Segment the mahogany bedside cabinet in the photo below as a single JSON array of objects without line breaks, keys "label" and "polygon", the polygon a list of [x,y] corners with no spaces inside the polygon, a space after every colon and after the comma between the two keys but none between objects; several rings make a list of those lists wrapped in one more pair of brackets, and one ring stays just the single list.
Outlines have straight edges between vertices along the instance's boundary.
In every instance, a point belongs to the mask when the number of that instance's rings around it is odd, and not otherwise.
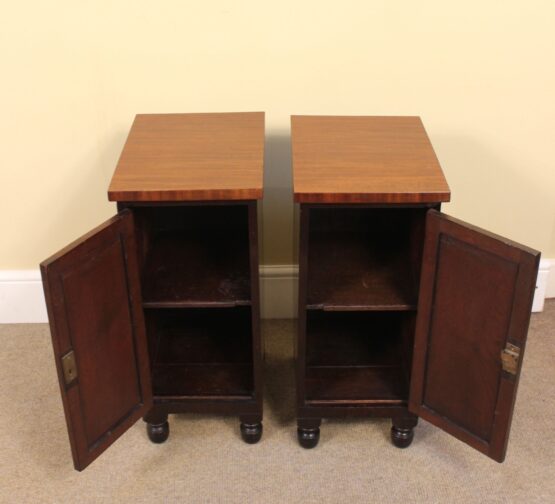
[{"label": "mahogany bedside cabinet", "polygon": [[227,114],[183,114],[137,115],[109,186],[108,197],[119,206],[115,216],[41,264],[54,352],[75,468],[82,471],[142,416],[146,422],[149,439],[160,444],[169,436],[168,414],[182,412],[238,415],[243,439],[256,444],[262,433],[262,352],[259,315],[257,204],[263,192],[264,113],[231,113]]},{"label": "mahogany bedside cabinet", "polygon": [[294,198],[300,205],[299,284],[299,314],[296,362],[298,437],[301,445],[308,449],[318,444],[322,417],[377,416],[392,418],[391,436],[394,446],[408,447],[419,416],[499,462],[504,460],[528,327],[540,253],[440,213],[440,204],[450,200],[450,190],[419,117],[349,117],[293,116],[292,121],[292,153]]}]

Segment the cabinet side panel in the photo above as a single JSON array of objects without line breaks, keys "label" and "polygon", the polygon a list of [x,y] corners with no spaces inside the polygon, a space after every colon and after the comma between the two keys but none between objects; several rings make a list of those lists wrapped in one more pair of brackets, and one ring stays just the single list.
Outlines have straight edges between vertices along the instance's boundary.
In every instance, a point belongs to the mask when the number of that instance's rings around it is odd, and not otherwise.
[{"label": "cabinet side panel", "polygon": [[263,347],[261,339],[260,318],[260,299],[259,276],[259,247],[258,224],[258,210],[256,201],[250,201],[248,205],[249,250],[250,270],[251,315],[252,319],[251,325],[252,335],[252,348],[254,379],[255,399],[260,409],[260,413],[262,416],[263,390],[263,371],[262,367],[263,359]]},{"label": "cabinet side panel", "polygon": [[308,269],[308,244],[309,224],[310,206],[302,204],[300,206],[300,218],[299,231],[300,235],[299,246],[299,283],[298,306],[298,328],[295,349],[296,371],[296,392],[298,415],[305,403],[305,387],[306,365],[306,335],[307,315],[306,311],[307,295]]}]

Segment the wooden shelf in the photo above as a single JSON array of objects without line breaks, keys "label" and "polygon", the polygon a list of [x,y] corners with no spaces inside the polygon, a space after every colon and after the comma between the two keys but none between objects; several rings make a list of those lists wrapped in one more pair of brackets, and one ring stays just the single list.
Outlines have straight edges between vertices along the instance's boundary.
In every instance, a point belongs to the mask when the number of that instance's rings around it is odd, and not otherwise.
[{"label": "wooden shelf", "polygon": [[377,367],[346,367],[342,368],[334,367],[309,367],[305,378],[306,402],[312,405],[344,405],[381,404],[402,405],[407,403],[408,393],[408,385],[405,375],[400,367],[391,367],[379,366]]},{"label": "wooden shelf", "polygon": [[401,247],[393,247],[368,233],[332,231],[311,233],[309,247],[307,309],[317,309],[329,311],[353,311],[416,310],[416,298],[413,289],[408,252]]},{"label": "wooden shelf", "polygon": [[250,286],[248,242],[232,232],[211,233],[195,230],[191,232],[168,231],[160,233],[155,237],[146,260],[143,285],[143,304],[144,308],[230,307],[250,304]]},{"label": "wooden shelf", "polygon": [[403,313],[327,313],[314,311],[307,314],[307,368],[305,380],[306,398],[307,402],[313,404],[359,404],[364,403],[405,404],[408,396],[408,381],[402,357],[401,336],[406,317]]},{"label": "wooden shelf", "polygon": [[213,309],[167,310],[152,310],[147,313],[147,325],[155,335],[153,367],[153,387],[155,396],[203,397],[207,396],[252,398],[254,388],[253,379],[250,307],[239,307],[234,309],[222,309],[215,313]]},{"label": "wooden shelf", "polygon": [[153,371],[153,392],[155,397],[194,398],[219,398],[252,400],[253,394],[253,369],[251,364],[236,364],[232,365],[220,364],[212,365],[155,365]]}]

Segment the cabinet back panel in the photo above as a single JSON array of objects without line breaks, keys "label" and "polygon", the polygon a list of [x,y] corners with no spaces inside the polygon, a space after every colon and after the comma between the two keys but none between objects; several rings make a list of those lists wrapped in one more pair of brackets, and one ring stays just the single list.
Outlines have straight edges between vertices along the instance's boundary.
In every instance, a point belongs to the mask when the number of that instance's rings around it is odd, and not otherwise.
[{"label": "cabinet back panel", "polygon": [[403,357],[403,333],[407,324],[413,319],[413,313],[401,312],[329,312],[318,310],[309,310],[307,314],[307,340],[306,361],[307,365],[305,377],[306,400],[312,404],[316,402],[331,404],[367,403],[389,401],[406,402],[408,397],[408,387],[406,361]]},{"label": "cabinet back panel", "polygon": [[246,204],[204,204],[138,206],[134,206],[134,214],[140,217],[152,232],[172,230],[189,231],[197,229],[217,231],[223,229],[231,229],[235,230],[246,229],[248,218],[248,209]]},{"label": "cabinet back panel", "polygon": [[403,312],[328,312],[312,310],[307,313],[307,366],[397,366],[401,365],[400,354],[400,348],[402,328],[407,314]]},{"label": "cabinet back panel", "polygon": [[146,310],[146,317],[151,345],[154,350],[153,363],[153,383],[154,395],[158,397],[169,396],[197,397],[212,396],[228,397],[233,396],[253,397],[254,391],[254,382],[252,356],[251,307],[237,307],[235,308],[211,308]]},{"label": "cabinet back panel", "polygon": [[169,364],[173,365],[184,364],[249,364],[252,359],[251,312],[250,307],[236,307],[219,309],[215,308],[146,310],[146,319],[151,333],[149,337],[155,340],[153,359],[153,364]]},{"label": "cabinet back panel", "polygon": [[251,300],[249,258],[248,208],[246,204],[229,205],[197,205],[154,207],[138,207],[134,209],[140,228],[138,233],[141,238],[143,300],[146,306],[154,307],[167,306],[196,306],[249,304]]},{"label": "cabinet back panel", "polygon": [[367,310],[415,310],[420,269],[426,208],[333,208],[312,208],[310,212],[310,226],[308,246],[308,268],[307,305],[312,308],[320,308],[332,310],[352,309]]}]

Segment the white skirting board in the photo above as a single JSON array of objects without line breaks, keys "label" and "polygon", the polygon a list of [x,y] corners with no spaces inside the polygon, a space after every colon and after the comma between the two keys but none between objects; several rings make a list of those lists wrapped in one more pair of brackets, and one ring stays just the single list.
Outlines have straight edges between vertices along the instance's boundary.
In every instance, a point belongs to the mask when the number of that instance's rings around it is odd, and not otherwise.
[{"label": "white skirting board", "polygon": [[297,313],[298,287],[298,267],[295,265],[263,265],[260,269],[261,301],[261,316],[265,319],[292,318],[296,318]]},{"label": "white skirting board", "polygon": [[4,270],[0,271],[0,323],[40,323],[47,322],[47,315],[41,279],[40,271],[38,270]]},{"label": "white skirting board", "polygon": [[536,283],[536,289],[532,309],[533,312],[541,312],[543,309],[545,299],[555,297],[555,260],[553,259],[548,260],[543,258],[540,262],[537,280]]},{"label": "white skirting board", "polygon": [[[0,270],[0,323],[42,323],[47,322],[47,316],[40,274],[38,270]],[[262,317],[267,319],[286,318],[295,318],[297,311],[298,269],[296,265],[264,265],[260,267],[261,290],[261,311]],[[534,300],[533,311],[542,311],[544,298],[555,298],[555,259],[541,261],[536,292]]]}]

